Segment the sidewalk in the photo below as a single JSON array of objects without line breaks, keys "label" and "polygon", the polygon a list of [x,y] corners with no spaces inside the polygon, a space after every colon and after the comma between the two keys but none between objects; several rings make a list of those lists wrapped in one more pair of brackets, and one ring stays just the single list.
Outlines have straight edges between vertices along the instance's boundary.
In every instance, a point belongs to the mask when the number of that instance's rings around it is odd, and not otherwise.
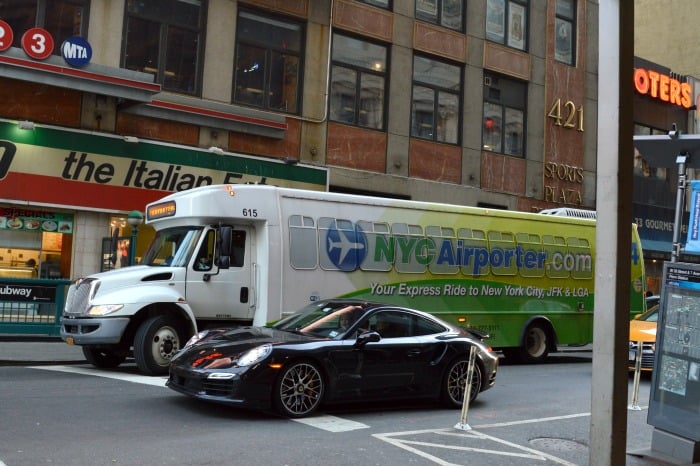
[{"label": "sidewalk", "polygon": [[0,366],[34,364],[66,364],[87,363],[80,346],[72,346],[67,344],[59,338],[37,337],[4,336],[0,335]]}]

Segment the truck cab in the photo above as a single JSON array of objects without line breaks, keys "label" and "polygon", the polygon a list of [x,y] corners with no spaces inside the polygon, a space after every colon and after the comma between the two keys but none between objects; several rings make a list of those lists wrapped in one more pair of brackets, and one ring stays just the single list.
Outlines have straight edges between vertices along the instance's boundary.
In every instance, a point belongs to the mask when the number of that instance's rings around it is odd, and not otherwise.
[{"label": "truck cab", "polygon": [[92,275],[76,281],[69,290],[61,323],[61,337],[69,344],[81,345],[87,360],[95,366],[105,368],[119,366],[132,352],[140,372],[153,375],[166,373],[171,358],[198,329],[227,322],[252,323],[255,307],[253,277],[254,262],[250,245],[251,227],[242,225],[205,224],[172,226],[158,230],[139,265]]}]

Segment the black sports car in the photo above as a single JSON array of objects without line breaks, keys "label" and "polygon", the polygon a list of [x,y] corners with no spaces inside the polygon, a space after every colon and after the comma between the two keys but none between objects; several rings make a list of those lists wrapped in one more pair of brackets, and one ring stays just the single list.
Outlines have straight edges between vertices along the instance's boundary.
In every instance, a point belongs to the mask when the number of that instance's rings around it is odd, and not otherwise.
[{"label": "black sports car", "polygon": [[274,407],[280,414],[290,417],[302,417],[311,414],[323,403],[426,398],[440,400],[449,407],[462,407],[471,349],[476,347],[470,392],[470,400],[494,385],[498,366],[498,358],[482,340],[486,336],[453,326],[427,313],[385,304],[345,299],[316,301],[272,326],[206,330],[193,337],[171,361],[167,386],[175,391],[204,400],[264,410]]}]

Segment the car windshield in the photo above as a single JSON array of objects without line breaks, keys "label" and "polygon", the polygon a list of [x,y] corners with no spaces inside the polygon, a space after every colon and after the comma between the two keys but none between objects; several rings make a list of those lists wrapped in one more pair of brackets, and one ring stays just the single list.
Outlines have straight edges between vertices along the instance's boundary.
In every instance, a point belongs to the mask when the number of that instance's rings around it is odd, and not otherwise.
[{"label": "car windshield", "polygon": [[197,244],[203,228],[201,227],[175,227],[158,231],[146,251],[139,264],[155,266],[170,266],[183,267],[187,265],[192,254]]},{"label": "car windshield", "polygon": [[276,323],[273,328],[280,330],[300,333],[320,337],[327,337],[334,338],[339,337],[346,333],[347,329],[355,323],[363,314],[361,306],[350,303],[338,302],[330,303],[326,302],[310,304],[294,314]]},{"label": "car windshield", "polygon": [[659,305],[656,305],[650,308],[650,309],[640,316],[639,320],[650,322],[658,322],[658,315]]}]

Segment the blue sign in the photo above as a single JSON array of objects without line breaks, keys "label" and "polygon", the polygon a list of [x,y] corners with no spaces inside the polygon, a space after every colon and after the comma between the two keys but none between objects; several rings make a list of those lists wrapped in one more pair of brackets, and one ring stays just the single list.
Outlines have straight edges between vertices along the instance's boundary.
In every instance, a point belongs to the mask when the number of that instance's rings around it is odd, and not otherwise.
[{"label": "blue sign", "polygon": [[353,230],[343,230],[335,228],[329,229],[326,238],[326,252],[329,258],[336,267],[341,271],[350,272],[358,269],[367,254],[367,238],[358,226]]},{"label": "blue sign", "polygon": [[685,252],[689,253],[700,254],[700,181],[695,180],[691,181],[690,180],[691,192],[690,217],[688,227],[687,241],[685,247]]},{"label": "blue sign", "polygon": [[61,46],[61,54],[66,62],[73,67],[82,67],[86,65],[90,62],[92,55],[92,49],[88,41],[81,37],[77,36],[73,36],[65,40]]}]

